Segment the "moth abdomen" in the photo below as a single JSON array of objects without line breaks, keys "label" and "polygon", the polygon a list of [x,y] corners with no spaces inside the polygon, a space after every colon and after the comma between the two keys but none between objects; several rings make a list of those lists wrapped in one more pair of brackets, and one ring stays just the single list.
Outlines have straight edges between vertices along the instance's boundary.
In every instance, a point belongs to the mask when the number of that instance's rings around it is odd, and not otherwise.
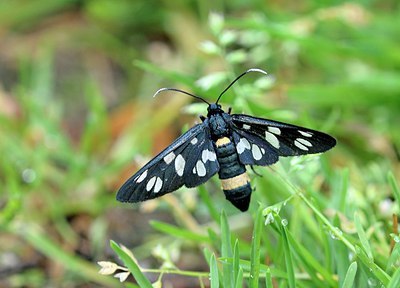
[{"label": "moth abdomen", "polygon": [[231,179],[221,180],[222,182],[222,188],[224,192],[226,199],[228,200],[237,208],[243,212],[248,210],[249,208],[252,190],[250,184],[250,180],[246,172],[238,176],[245,175],[246,180],[244,179],[240,179],[244,182],[241,182],[240,186],[228,190],[224,188],[224,184],[226,186],[236,185],[235,181]]},{"label": "moth abdomen", "polygon": [[229,138],[224,137],[216,141],[216,151],[217,157],[220,167],[220,169],[218,173],[226,199],[230,201],[233,205],[242,211],[248,210],[252,190],[250,184],[250,180],[247,174],[245,166],[239,162],[239,161],[235,146]]}]

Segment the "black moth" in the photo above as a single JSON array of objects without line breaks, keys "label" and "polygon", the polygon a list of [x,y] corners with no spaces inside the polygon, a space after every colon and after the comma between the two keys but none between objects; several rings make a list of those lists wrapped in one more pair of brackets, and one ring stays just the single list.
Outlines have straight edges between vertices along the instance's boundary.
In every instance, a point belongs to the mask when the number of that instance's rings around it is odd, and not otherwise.
[{"label": "black moth", "polygon": [[205,182],[218,172],[226,198],[236,207],[242,211],[248,210],[252,189],[250,185],[250,180],[246,172],[246,165],[268,166],[278,161],[280,156],[292,156],[325,152],[335,146],[336,140],[327,134],[306,128],[270,120],[239,114],[225,113],[218,103],[222,95],[240,78],[250,72],[268,73],[259,69],[249,69],[236,78],[219,96],[216,102],[211,104],[197,96],[181,90],[170,88],[159,89],[155,94],[167,90],[177,91],[199,99],[208,104],[207,117],[201,117],[202,123],[196,125],[190,129],[127,180],[119,190],[116,199],[122,202],[138,202],[155,198],[176,190],[182,186],[195,187]]}]

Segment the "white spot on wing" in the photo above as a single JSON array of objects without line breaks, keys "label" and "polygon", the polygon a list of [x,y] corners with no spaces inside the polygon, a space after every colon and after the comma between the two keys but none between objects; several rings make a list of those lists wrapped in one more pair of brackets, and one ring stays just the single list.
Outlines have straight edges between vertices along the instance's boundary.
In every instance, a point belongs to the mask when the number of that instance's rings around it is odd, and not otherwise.
[{"label": "white spot on wing", "polygon": [[197,144],[198,140],[196,137],[194,138],[189,142],[192,144],[193,145]]},{"label": "white spot on wing", "polygon": [[181,154],[180,154],[176,157],[175,162],[175,167],[176,173],[180,176],[182,176],[184,171],[185,165],[185,161]]},{"label": "white spot on wing", "polygon": [[152,189],[156,181],[156,176],[153,176],[148,182],[146,186],[146,190],[149,191]]},{"label": "white spot on wing", "polygon": [[252,144],[252,154],[254,159],[256,160],[260,160],[262,158],[262,154],[260,149],[256,144]]},{"label": "white spot on wing", "polygon": [[312,147],[312,143],[306,140],[301,138],[298,138],[294,141],[297,141],[306,146],[311,147]]},{"label": "white spot on wing", "polygon": [[260,150],[261,148],[261,153],[264,154],[265,154],[265,149],[261,147]]},{"label": "white spot on wing", "polygon": [[298,141],[298,139],[299,139],[301,138],[297,138],[294,142],[295,146],[296,146],[302,150],[307,151],[308,151],[308,147],[305,146]]},{"label": "white spot on wing", "polygon": [[215,161],[216,159],[216,154],[214,152],[207,149],[205,150],[203,150],[202,155],[202,159],[203,163],[206,163],[208,161]]},{"label": "white spot on wing", "polygon": [[281,130],[279,128],[275,127],[268,127],[268,131],[276,135],[281,135]]},{"label": "white spot on wing", "polygon": [[158,193],[161,190],[163,182],[161,178],[159,177],[157,177],[156,180],[154,188],[154,193]]},{"label": "white spot on wing", "polygon": [[208,160],[211,161],[216,161],[217,157],[215,153],[216,152],[210,151],[209,155],[208,156]]},{"label": "white spot on wing", "polygon": [[165,163],[168,164],[169,164],[174,160],[176,155],[175,156],[174,152],[171,152],[163,158]]},{"label": "white spot on wing", "polygon": [[248,130],[250,130],[251,126],[246,124],[243,124],[243,129]]},{"label": "white spot on wing", "polygon": [[278,138],[273,134],[267,131],[265,133],[265,139],[274,147],[278,149],[279,149],[280,146]]},{"label": "white spot on wing", "polygon": [[201,177],[205,176],[206,174],[206,169],[202,161],[198,160],[196,164],[197,175]]},{"label": "white spot on wing", "polygon": [[251,148],[250,144],[246,138],[241,138],[239,142],[236,147],[238,153],[241,154],[247,149],[250,149]]},{"label": "white spot on wing", "polygon": [[137,178],[136,183],[140,183],[146,178],[148,170],[146,170]]},{"label": "white spot on wing", "polygon": [[299,131],[301,130],[297,131],[302,135],[306,137],[312,137],[312,133],[310,132]]}]

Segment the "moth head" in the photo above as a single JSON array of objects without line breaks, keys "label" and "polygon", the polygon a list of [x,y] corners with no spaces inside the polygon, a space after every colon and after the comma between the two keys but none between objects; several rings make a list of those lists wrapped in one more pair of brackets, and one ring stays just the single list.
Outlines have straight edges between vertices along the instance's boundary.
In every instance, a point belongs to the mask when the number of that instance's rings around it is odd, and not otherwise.
[{"label": "moth head", "polygon": [[218,114],[223,113],[223,111],[220,104],[215,103],[211,103],[211,105],[210,103],[207,109],[208,113],[208,116]]}]

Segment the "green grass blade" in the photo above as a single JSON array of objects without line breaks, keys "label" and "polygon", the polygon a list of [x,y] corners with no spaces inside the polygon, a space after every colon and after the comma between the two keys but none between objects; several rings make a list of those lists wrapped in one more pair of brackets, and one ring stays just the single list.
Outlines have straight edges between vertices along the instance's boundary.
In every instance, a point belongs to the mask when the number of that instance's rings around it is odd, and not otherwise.
[{"label": "green grass blade", "polygon": [[371,248],[364,229],[363,229],[358,213],[354,213],[354,219],[357,232],[358,235],[362,246],[369,259],[371,259],[373,262],[373,256]]},{"label": "green grass blade", "polygon": [[275,287],[273,285],[271,272],[269,268],[269,266],[267,270],[265,273],[265,278],[266,288],[271,288]]},{"label": "green grass blade", "polygon": [[301,262],[303,263],[303,267],[308,273],[315,283],[319,286],[323,286],[324,282],[320,278],[322,275],[323,280],[327,282],[330,286],[334,287],[338,285],[333,278],[330,272],[323,267],[313,256],[305,247],[295,240],[289,230],[286,233],[293,251]]},{"label": "green grass blade", "polygon": [[[342,287],[344,279],[345,279],[347,271],[346,267],[350,267],[350,261],[348,255],[348,250],[346,246],[342,242],[335,239],[334,239],[330,242],[332,242],[333,251],[336,251],[333,255],[335,262],[339,283],[339,287]],[[340,218],[336,214],[333,219],[333,224],[337,227],[341,227],[341,225]]]},{"label": "green grass blade", "polygon": [[[231,258],[232,256],[231,235],[230,231],[227,217],[224,211],[223,212],[222,210],[220,219],[221,231],[221,256],[224,258]],[[233,272],[232,265],[231,263],[225,261],[223,264],[223,279],[224,287],[233,287],[234,280],[234,276]]]},{"label": "green grass blade", "polygon": [[288,238],[287,233],[286,225],[284,225],[280,222],[282,238],[284,247],[284,253],[286,265],[287,274],[289,287],[291,288],[295,288],[296,286],[295,276],[294,269],[294,265],[293,263],[291,249]]},{"label": "green grass blade", "polygon": [[216,259],[214,254],[212,254],[210,260],[210,282],[211,288],[219,288],[219,274]]},{"label": "green grass blade", "polygon": [[139,285],[140,287],[149,288],[153,288],[152,284],[150,282],[142,272],[140,268],[136,262],[115,242],[111,240],[110,243],[111,247],[117,255],[118,255],[125,265],[129,270]]},{"label": "green grass blade", "polygon": [[386,273],[368,257],[362,248],[356,245],[355,248],[356,254],[357,256],[375,277],[385,286],[387,286],[389,282],[390,278],[388,274]]},{"label": "green grass blade", "polygon": [[[400,258],[400,243],[396,243],[396,244],[393,249],[387,263],[386,271],[391,271],[394,269],[399,269],[400,263],[398,262]],[[397,237],[399,236],[394,236]]]},{"label": "green grass blade", "polygon": [[400,189],[396,180],[392,172],[389,172],[388,175],[388,181],[390,185],[393,192],[393,194],[396,200],[396,203],[398,203],[398,208],[400,208],[399,206],[400,204]]},{"label": "green grass blade", "polygon": [[211,257],[212,253],[208,248],[204,248],[203,251],[204,258],[206,261],[209,267],[211,265],[210,262]]},{"label": "green grass blade", "polygon": [[313,210],[317,217],[319,217],[323,222],[329,229],[337,239],[341,241],[352,251],[353,251],[375,276],[377,278],[386,286],[389,280],[389,276],[365,254],[364,250],[357,246],[352,244],[343,234],[342,232],[332,225],[326,217],[301,193],[296,194]]},{"label": "green grass blade", "polygon": [[[284,271],[278,268],[273,267],[269,267],[269,266],[264,264],[260,264],[260,273],[265,273],[268,271],[270,272],[272,277],[284,279],[287,279],[287,273]],[[244,260],[240,259],[239,261],[240,265],[240,268],[242,268],[245,274],[246,272],[250,273],[251,267],[251,262],[247,260]],[[229,258],[227,259],[221,259],[221,261],[225,261],[233,263],[233,259]]]},{"label": "green grass blade", "polygon": [[342,288],[351,288],[353,287],[356,274],[357,270],[357,262],[352,262],[348,269],[345,277],[343,283]]},{"label": "green grass blade", "polygon": [[179,228],[173,225],[157,221],[151,221],[150,223],[153,228],[159,231],[170,235],[175,237],[193,241],[201,243],[209,243],[210,241],[208,237],[188,230],[183,228]]},{"label": "green grass blade", "polygon": [[244,287],[243,286],[243,270],[240,266],[237,274],[234,275],[237,275],[235,281],[235,286],[233,287],[238,288]]},{"label": "green grass blade", "polygon": [[387,287],[388,288],[396,288],[400,287],[400,269],[397,269]]},{"label": "green grass blade", "polygon": [[251,255],[250,261],[251,261],[250,273],[249,286],[252,287],[258,287],[259,274],[260,268],[260,246],[262,230],[263,218],[262,213],[263,209],[260,206],[257,212],[254,225],[252,238]]},{"label": "green grass blade", "polygon": [[[235,282],[235,287],[239,285],[242,285],[242,282],[238,283],[238,279],[236,276],[238,275],[240,269],[241,269],[239,265],[240,264],[239,251],[239,244],[237,238],[234,245],[233,256],[233,263],[232,268],[234,277],[236,277]],[[242,272],[243,274],[243,269]]]}]

